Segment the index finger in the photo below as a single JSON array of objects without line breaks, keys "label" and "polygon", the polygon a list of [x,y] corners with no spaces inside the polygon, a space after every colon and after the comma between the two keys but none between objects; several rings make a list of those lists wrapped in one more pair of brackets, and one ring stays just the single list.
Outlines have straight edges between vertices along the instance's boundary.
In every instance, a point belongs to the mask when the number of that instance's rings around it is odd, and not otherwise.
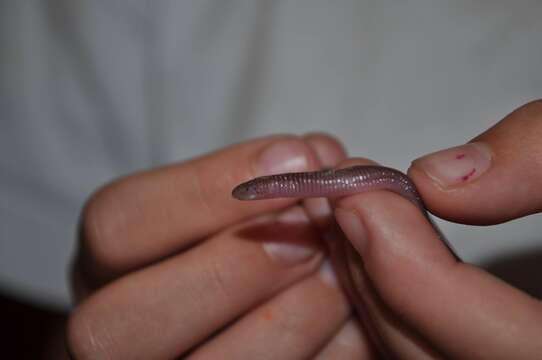
[{"label": "index finger", "polygon": [[[256,176],[287,171],[302,171],[318,168],[318,162],[315,153],[303,139],[293,136],[282,135],[262,138],[235,145],[186,162],[139,173],[117,180],[98,191],[90,200],[84,209],[82,223],[82,251],[80,255],[86,273],[90,271],[97,277],[110,277],[141,266],[187,247],[196,241],[217,231],[224,227],[251,216],[285,207],[295,201],[283,199],[263,202],[243,203],[231,198],[231,189],[240,182]],[[340,147],[335,140],[329,145]]]}]

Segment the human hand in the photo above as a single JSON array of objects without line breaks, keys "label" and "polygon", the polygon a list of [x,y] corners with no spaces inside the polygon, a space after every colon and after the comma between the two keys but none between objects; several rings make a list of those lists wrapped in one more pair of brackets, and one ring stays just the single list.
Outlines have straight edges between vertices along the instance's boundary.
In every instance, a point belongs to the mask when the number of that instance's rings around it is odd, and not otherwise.
[{"label": "human hand", "polygon": [[[394,358],[417,359],[434,358],[481,359],[542,359],[542,305],[540,301],[516,289],[477,267],[456,261],[418,210],[409,202],[395,194],[381,191],[354,195],[337,200],[333,205],[337,220],[353,248],[338,248],[334,253],[341,275],[347,284],[364,325],[376,346],[382,353]],[[512,113],[499,123],[473,140],[470,144],[430,155],[414,161],[409,171],[429,210],[442,218],[461,223],[483,225],[499,223],[542,211],[542,101],[528,104]],[[351,250],[362,257],[348,256]],[[365,164],[367,160],[360,160],[356,163]],[[342,236],[337,232],[335,240]]]},{"label": "human hand", "polygon": [[118,180],[98,191],[88,202],[83,212],[79,248],[73,271],[73,282],[78,305],[70,317],[67,331],[68,347],[75,358],[154,359],[188,356],[205,359],[252,358],[296,359],[321,354],[338,358],[350,358],[368,351],[362,334],[350,317],[350,306],[334,280],[328,266],[322,264],[324,256],[318,241],[319,237],[301,207],[291,200],[244,203],[231,198],[230,192],[234,185],[257,175],[289,171],[301,171],[336,165],[344,156],[341,146],[328,136],[314,134],[301,138],[289,136],[274,136],[247,142],[186,162],[139,173]]}]

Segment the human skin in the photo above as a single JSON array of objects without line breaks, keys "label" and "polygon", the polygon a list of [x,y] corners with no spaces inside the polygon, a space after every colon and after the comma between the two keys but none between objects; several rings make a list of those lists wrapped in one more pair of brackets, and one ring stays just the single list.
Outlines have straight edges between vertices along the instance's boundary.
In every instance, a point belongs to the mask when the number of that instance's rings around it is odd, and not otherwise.
[{"label": "human skin", "polygon": [[303,137],[274,136],[248,141],[193,160],[127,176],[103,187],[89,199],[82,214],[80,241],[72,278],[78,304],[70,316],[67,328],[68,347],[73,357],[79,359],[155,359],[181,357],[200,359],[278,358],[295,359],[311,357],[354,358],[371,356],[370,345],[353,315],[350,306],[329,265],[317,230],[295,199],[272,201],[248,206],[231,198],[229,189],[246,178],[283,171],[302,171],[334,166],[346,156],[338,142],[327,135],[311,134]]},{"label": "human skin", "polygon": [[[352,246],[362,258],[361,262],[340,247],[334,253],[339,271],[353,298],[364,325],[382,355],[393,358],[415,359],[434,358],[479,359],[538,359],[542,357],[542,305],[539,300],[515,288],[477,267],[456,261],[427,221],[409,201],[391,192],[379,191],[344,197],[334,201],[332,207],[342,232],[327,230],[334,235],[334,242],[340,243],[344,236],[348,239],[345,246]],[[492,225],[542,211],[542,194],[539,190],[542,180],[542,101],[536,101],[523,106],[466,145],[428,155],[413,162],[408,172],[421,194],[428,209],[433,213],[450,221],[478,225]],[[349,161],[342,166],[369,163],[362,159]]]},{"label": "human skin", "polygon": [[[369,358],[381,355],[392,358],[527,359],[541,356],[542,310],[540,302],[474,266],[456,262],[422,214],[409,201],[382,190],[328,201],[324,199],[305,199],[300,208],[290,199],[234,204],[229,192],[235,185],[259,175],[249,163],[272,141],[294,141],[308,158],[303,169],[272,169],[281,172],[314,170],[321,167],[375,164],[365,159],[346,159],[337,142],[320,135],[304,138],[265,138],[239,145],[190,162],[137,174],[104,187],[90,200],[83,214],[81,245],[74,272],[79,304],[70,317],[67,333],[69,347],[75,358],[165,358],[189,354],[196,358],[290,358]],[[542,193],[537,192],[542,180],[542,102],[531,102],[473,140],[476,144],[414,161],[408,172],[431,212],[452,221],[471,224],[494,224],[542,211]],[[335,284],[318,246],[319,237],[328,242],[333,263],[359,315],[359,322],[350,312],[347,300]],[[276,251],[276,245],[263,245],[276,238],[278,234],[295,231],[295,242],[314,245],[316,252],[306,252],[307,246],[288,248],[292,251]],[[348,256],[347,245],[362,258]],[[267,219],[285,211],[281,221]],[[263,238],[251,239],[265,229]]]},{"label": "human skin", "polygon": [[[309,172],[301,172],[277,174],[269,176],[264,176],[253,179],[236,186],[232,191],[232,196],[238,200],[249,201],[283,198],[316,198],[320,197],[335,198],[378,190],[387,190],[397,194],[408,200],[420,210],[438,233],[440,238],[459,261],[459,257],[455,253],[437,226],[428,215],[422,199],[410,178],[396,169],[375,165],[361,165],[334,169],[327,169]],[[461,157],[466,157],[465,153]]]}]

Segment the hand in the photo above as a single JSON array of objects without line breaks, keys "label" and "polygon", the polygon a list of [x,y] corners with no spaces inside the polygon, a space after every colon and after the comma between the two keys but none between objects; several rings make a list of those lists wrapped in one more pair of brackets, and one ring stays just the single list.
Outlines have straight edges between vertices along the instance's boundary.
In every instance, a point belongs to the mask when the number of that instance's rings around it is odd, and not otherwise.
[{"label": "hand", "polygon": [[[474,266],[456,261],[439,240],[432,228],[412,204],[398,196],[387,192],[373,192],[342,198],[333,204],[338,222],[355,250],[361,257],[361,263],[354,257],[347,257],[348,249],[338,248],[334,256],[344,265],[340,276],[345,277],[363,322],[375,344],[382,353],[394,358],[417,359],[434,358],[481,359],[542,359],[542,303]],[[542,102],[538,101],[524,106],[466,145],[431,154],[413,162],[409,172],[431,212],[448,220],[470,224],[495,224],[542,211]]]},{"label": "hand", "polygon": [[334,280],[319,243],[319,236],[302,209],[293,199],[248,203],[232,200],[230,192],[235,185],[255,176],[271,173],[309,170],[337,164],[344,156],[341,146],[328,136],[314,134],[301,138],[289,136],[274,136],[247,142],[186,162],[135,174],[118,180],[98,191],[88,202],[82,215],[80,245],[73,272],[73,282],[78,305],[70,316],[67,333],[69,349],[76,359],[159,359],[190,355],[194,358],[211,359],[242,359],[259,358],[296,359],[319,354],[349,358],[367,352],[367,342],[351,316],[350,306]]}]

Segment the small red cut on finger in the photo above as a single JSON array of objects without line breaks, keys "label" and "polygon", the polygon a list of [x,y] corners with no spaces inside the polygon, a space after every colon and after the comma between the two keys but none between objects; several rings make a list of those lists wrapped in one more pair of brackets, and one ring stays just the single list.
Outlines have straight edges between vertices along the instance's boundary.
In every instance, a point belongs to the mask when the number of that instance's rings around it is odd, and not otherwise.
[{"label": "small red cut on finger", "polygon": [[542,146],[540,140],[542,136],[542,101],[534,101],[523,106],[511,113],[498,123],[466,144],[435,152],[415,160],[408,172],[420,191],[429,210],[438,216],[452,221],[470,224],[495,224],[542,211],[542,192],[539,191],[542,180]]}]

